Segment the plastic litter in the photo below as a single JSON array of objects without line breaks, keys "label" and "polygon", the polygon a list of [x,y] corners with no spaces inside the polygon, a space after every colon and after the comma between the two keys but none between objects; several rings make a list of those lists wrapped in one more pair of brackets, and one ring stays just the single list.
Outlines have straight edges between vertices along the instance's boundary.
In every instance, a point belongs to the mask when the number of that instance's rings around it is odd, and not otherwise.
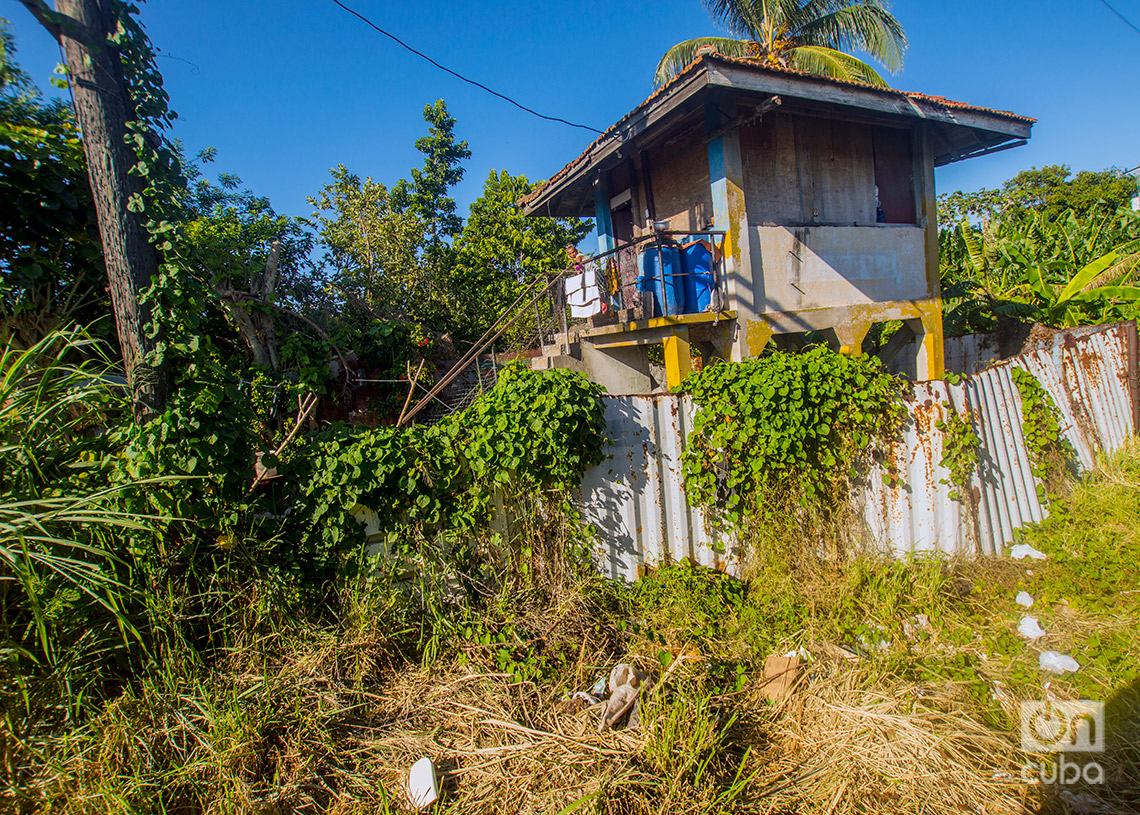
[{"label": "plastic litter", "polygon": [[572,712],[597,705],[601,708],[598,732],[603,732],[624,722],[628,729],[637,729],[641,726],[640,709],[641,697],[650,691],[653,685],[652,677],[630,663],[617,663],[608,675],[600,678],[589,693],[577,692],[570,699],[580,706]]},{"label": "plastic litter", "polygon": [[409,802],[414,809],[419,810],[426,809],[439,798],[439,790],[438,781],[433,763],[429,757],[423,757],[414,764],[410,770],[407,785],[407,791]]},{"label": "plastic litter", "polygon": [[1046,632],[1042,629],[1035,617],[1025,616],[1020,622],[1018,629],[1019,634],[1031,639],[1036,639],[1045,635]]},{"label": "plastic litter", "polygon": [[1035,602],[1033,597],[1023,590],[1017,594],[1016,602],[1020,605],[1026,608],[1031,608]]},{"label": "plastic litter", "polygon": [[1011,557],[1016,560],[1020,560],[1025,558],[1040,559],[1046,559],[1047,555],[1031,546],[1027,544],[1018,544],[1011,549]]},{"label": "plastic litter", "polygon": [[1039,656],[1039,667],[1044,670],[1059,674],[1070,672],[1074,672],[1080,669],[1080,665],[1072,657],[1055,651],[1044,651]]}]

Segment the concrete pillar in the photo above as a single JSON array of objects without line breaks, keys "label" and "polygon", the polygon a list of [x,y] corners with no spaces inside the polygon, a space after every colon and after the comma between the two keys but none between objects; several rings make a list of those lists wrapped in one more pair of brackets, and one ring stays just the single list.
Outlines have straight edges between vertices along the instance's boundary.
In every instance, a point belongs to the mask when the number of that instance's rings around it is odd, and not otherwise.
[{"label": "concrete pillar", "polygon": [[908,326],[916,333],[916,381],[923,381],[945,378],[945,368],[944,343],[941,303],[939,299],[920,302],[921,314],[920,319],[906,321]]},{"label": "concrete pillar", "polygon": [[[736,310],[744,330],[733,345],[732,359],[739,362],[743,355],[741,348],[748,348],[748,317],[759,312],[754,302],[756,295],[753,283],[753,269],[750,236],[743,186],[743,168],[738,128],[733,129],[707,143],[714,227],[727,233],[722,247],[725,257],[721,291],[728,301],[723,307]],[[722,112],[713,100],[706,104],[706,128],[710,133],[722,127]],[[723,112],[729,116],[735,115],[734,103]]]},{"label": "concrete pillar", "polygon": [[840,346],[838,350],[842,353],[857,355],[861,352],[864,340],[871,325],[865,320],[852,320],[835,327],[834,331]]},{"label": "concrete pillar", "polygon": [[591,380],[603,386],[607,392],[614,395],[647,394],[652,392],[653,387],[647,351],[644,346],[634,346],[599,348],[584,340],[581,344],[581,363],[586,374]]},{"label": "concrete pillar", "polygon": [[919,166],[916,175],[918,218],[919,225],[924,228],[926,274],[929,299],[920,304],[921,312],[920,326],[922,333],[916,328],[919,349],[918,380],[942,379],[945,375],[944,346],[940,281],[938,226],[934,163],[934,155],[928,126],[919,125],[916,156]]}]

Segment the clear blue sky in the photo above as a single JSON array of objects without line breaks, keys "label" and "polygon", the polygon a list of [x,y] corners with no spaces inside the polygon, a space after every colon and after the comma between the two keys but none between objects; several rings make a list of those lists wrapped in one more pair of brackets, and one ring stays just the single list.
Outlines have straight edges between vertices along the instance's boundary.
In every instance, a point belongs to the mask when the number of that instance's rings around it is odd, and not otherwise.
[{"label": "clear blue sky", "polygon": [[[190,153],[209,145],[219,149],[215,170],[235,173],[283,213],[308,215],[305,199],[327,181],[329,169],[342,162],[355,172],[390,184],[420,163],[412,143],[426,130],[420,115],[425,103],[444,98],[473,154],[465,181],[454,191],[462,212],[479,194],[492,167],[536,179],[548,177],[581,152],[593,134],[534,118],[426,64],[326,0],[155,0],[142,6],[142,18],[155,45],[172,57],[158,60],[179,121],[174,132]],[[1097,0],[895,0],[893,9],[911,40],[904,71],[891,82],[900,89],[920,91],[1039,118],[1029,146],[939,169],[939,192],[995,186],[1025,167],[1064,162],[1076,170],[1140,164],[1140,93],[1137,89],[1140,37]],[[347,4],[449,66],[539,110],[604,129],[648,96],[655,63],[666,49],[681,39],[716,32],[698,0],[567,0],[560,2],[447,3],[435,0],[396,4],[374,0],[346,0]],[[0,0],[0,15],[12,21],[23,66],[43,88],[60,56],[54,43],[16,0]],[[1140,26],[1140,0],[1109,0],[1118,10]]]}]

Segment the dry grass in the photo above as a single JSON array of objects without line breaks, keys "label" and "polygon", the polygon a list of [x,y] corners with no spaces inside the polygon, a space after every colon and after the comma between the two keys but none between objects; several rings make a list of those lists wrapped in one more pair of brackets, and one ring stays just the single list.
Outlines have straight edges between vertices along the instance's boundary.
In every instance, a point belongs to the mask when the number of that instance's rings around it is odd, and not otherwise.
[{"label": "dry grass", "polygon": [[772,780],[787,779],[789,784],[772,796],[773,811],[793,811],[842,815],[846,813],[1023,813],[1029,789],[1019,778],[1023,759],[1008,733],[991,729],[966,711],[956,693],[900,681],[867,667],[832,663],[819,664],[773,724],[773,760],[766,773]]},{"label": "dry grass", "polygon": [[[1110,463],[1072,495],[1067,511],[1030,541],[1045,547],[1052,540],[1056,555],[1046,562],[866,562],[777,572],[778,560],[746,585],[698,570],[643,581],[633,593],[554,570],[484,599],[479,611],[438,607],[430,615],[410,613],[403,595],[360,591],[362,606],[343,610],[339,622],[238,637],[229,651],[208,669],[199,664],[159,665],[88,724],[63,735],[51,749],[29,759],[37,768],[24,792],[23,811],[78,813],[335,813],[336,815],[400,812],[407,768],[429,755],[441,771],[445,796],[435,812],[626,815],[701,813],[986,815],[1075,812],[1069,801],[1042,785],[1020,779],[1025,761],[1017,745],[1018,702],[1051,698],[1103,698],[1110,704],[1105,786],[1092,790],[1103,812],[1140,812],[1140,685],[1133,665],[1140,659],[1137,586],[1126,569],[1096,574],[1105,547],[1127,559],[1140,545],[1135,526],[1125,521],[1140,512],[1140,450],[1131,448],[1131,464]],[[617,660],[656,670],[656,690],[645,706],[643,729],[596,733],[596,709],[576,710],[562,702],[569,691],[586,689]],[[771,654],[804,646],[811,653],[788,698],[774,704],[763,696],[763,659]],[[1033,612],[1048,636],[1034,643],[1016,637],[1017,620],[1026,612],[1012,601],[1027,588],[1039,599]],[[1075,654],[1082,670],[1064,677],[1040,674],[1036,654],[1045,648]],[[524,677],[499,665],[504,649],[535,672]],[[885,638],[882,648],[862,639],[865,655],[848,659],[834,645],[859,646],[862,637]],[[663,652],[682,655],[665,674],[657,661]],[[920,631],[910,622],[918,612],[930,616]],[[507,641],[480,639],[479,631],[505,635]],[[439,648],[428,650],[421,635],[427,631]],[[1093,604],[1098,585],[1113,592]],[[1098,543],[1093,524],[1112,539]]]}]

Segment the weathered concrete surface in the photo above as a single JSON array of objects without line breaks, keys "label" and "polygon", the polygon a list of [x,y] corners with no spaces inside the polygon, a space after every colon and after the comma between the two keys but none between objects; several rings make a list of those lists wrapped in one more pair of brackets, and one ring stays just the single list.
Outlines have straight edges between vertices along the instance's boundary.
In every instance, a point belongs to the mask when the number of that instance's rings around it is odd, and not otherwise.
[{"label": "weathered concrete surface", "polygon": [[877,227],[753,227],[760,252],[753,259],[754,288],[752,293],[757,313],[807,310],[866,303],[921,299],[929,295],[925,267],[924,231],[918,227],[893,225]]}]

